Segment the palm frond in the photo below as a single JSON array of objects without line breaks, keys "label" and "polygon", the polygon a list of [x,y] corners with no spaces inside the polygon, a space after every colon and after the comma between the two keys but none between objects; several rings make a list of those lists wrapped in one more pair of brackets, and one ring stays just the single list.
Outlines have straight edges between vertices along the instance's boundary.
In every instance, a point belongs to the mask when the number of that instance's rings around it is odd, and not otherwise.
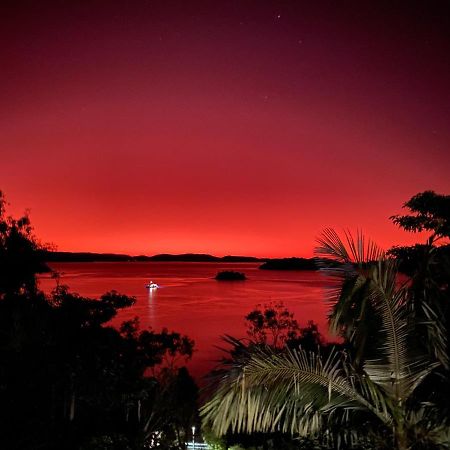
[{"label": "palm frond", "polygon": [[332,261],[338,262],[343,264],[351,262],[351,259],[346,247],[341,239],[334,229],[326,228],[317,239],[318,246],[316,247],[315,252],[319,258],[326,258]]},{"label": "palm frond", "polygon": [[427,338],[431,352],[438,361],[448,370],[450,365],[449,360],[449,356],[447,348],[448,344],[447,337],[447,325],[445,319],[445,315],[441,312],[430,302],[422,301],[419,306],[420,306],[424,319],[420,324],[426,326]]},{"label": "palm frond", "polygon": [[384,257],[384,252],[372,241],[358,231],[355,239],[350,231],[345,231],[342,239],[335,230],[329,228],[324,230],[317,240],[318,245],[315,250],[321,272],[325,274],[329,279],[328,287],[325,292],[325,302],[330,305],[329,319],[330,323],[330,331],[334,334],[340,334],[353,344],[358,351],[357,359],[362,359],[364,352],[367,333],[363,328],[370,322],[366,318],[372,313],[370,305],[367,301],[370,289],[369,269],[371,264]]},{"label": "palm frond", "polygon": [[342,239],[334,229],[326,227],[316,240],[317,244],[315,251],[318,258],[322,260],[322,264],[326,264],[326,260],[343,265],[347,264],[356,265],[363,265],[377,260],[383,257],[384,251],[377,246],[372,240],[366,238],[362,232],[358,229],[355,239],[349,230],[344,230],[344,239]]},{"label": "palm frond", "polygon": [[426,356],[412,356],[408,343],[408,338],[411,332],[411,325],[408,319],[405,303],[407,299],[407,291],[404,287],[397,288],[397,274],[396,265],[393,260],[380,259],[377,265],[373,267],[371,276],[372,286],[370,301],[381,318],[382,327],[381,331],[385,336],[381,349],[382,353],[379,358],[366,361],[364,369],[372,381],[380,385],[398,402],[403,402],[408,398],[423,379],[427,375],[439,365],[438,363],[431,363]]},{"label": "palm frond", "polygon": [[268,348],[256,350],[238,376],[225,379],[211,399],[201,410],[204,420],[211,423],[212,428],[219,434],[225,433],[229,428],[237,432],[272,431],[278,430],[287,432],[311,435],[319,430],[323,421],[331,414],[345,414],[350,411],[363,410],[372,412],[381,422],[388,423],[391,419],[382,395],[376,395],[377,387],[372,385],[372,398],[368,399],[361,395],[357,386],[360,381],[356,376],[348,377],[342,367],[343,362],[339,354],[333,353],[324,363],[320,356],[313,353],[308,353],[301,349],[282,352],[276,352]]},{"label": "palm frond", "polygon": [[[346,280],[341,284],[339,289],[328,291],[325,301],[331,306],[331,311],[329,315],[330,325],[330,331],[335,334],[344,334],[351,342],[354,331],[353,322],[356,321],[360,322],[364,320],[364,316],[366,312],[364,307],[367,288],[367,277],[360,275],[354,277]],[[361,301],[354,301],[361,298]]]}]

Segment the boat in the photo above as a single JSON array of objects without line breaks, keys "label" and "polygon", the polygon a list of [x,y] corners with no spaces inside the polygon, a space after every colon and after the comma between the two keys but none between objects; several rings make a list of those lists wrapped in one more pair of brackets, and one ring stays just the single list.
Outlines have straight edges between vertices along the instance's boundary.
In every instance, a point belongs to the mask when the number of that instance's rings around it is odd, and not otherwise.
[{"label": "boat", "polygon": [[155,289],[159,288],[159,285],[155,283],[152,281],[150,281],[145,287],[148,289]]}]

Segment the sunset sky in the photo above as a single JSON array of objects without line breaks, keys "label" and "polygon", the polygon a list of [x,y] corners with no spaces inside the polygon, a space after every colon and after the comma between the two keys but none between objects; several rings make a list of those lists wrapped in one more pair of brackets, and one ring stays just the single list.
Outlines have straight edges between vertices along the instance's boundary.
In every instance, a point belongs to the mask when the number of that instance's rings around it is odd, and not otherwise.
[{"label": "sunset sky", "polygon": [[38,237],[62,250],[112,252],[139,254],[198,252],[263,256],[312,256],[315,236],[325,227],[362,229],[384,247],[413,241],[418,237],[401,232],[389,220],[413,194],[428,189],[450,195],[450,15],[443,2],[412,2],[232,1],[95,1],[3,2],[0,18],[0,186],[16,215],[28,208]]}]

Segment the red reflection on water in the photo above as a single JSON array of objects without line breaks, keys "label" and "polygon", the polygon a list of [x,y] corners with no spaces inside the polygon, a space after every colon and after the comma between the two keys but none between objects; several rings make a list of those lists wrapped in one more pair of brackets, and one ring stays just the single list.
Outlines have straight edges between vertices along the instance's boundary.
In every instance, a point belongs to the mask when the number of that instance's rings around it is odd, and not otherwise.
[{"label": "red reflection on water", "polygon": [[[220,336],[227,334],[240,338],[246,336],[244,316],[257,305],[280,300],[294,313],[300,325],[305,325],[309,319],[319,324],[320,331],[327,336],[327,308],[323,299],[327,285],[326,279],[318,272],[265,271],[257,269],[259,264],[251,263],[229,264],[211,263],[59,263],[51,266],[62,274],[61,283],[69,285],[71,290],[82,295],[96,297],[112,289],[131,296],[135,296],[137,300],[134,306],[121,311],[111,324],[118,325],[125,320],[139,317],[142,329],[150,327],[158,331],[164,327],[187,335],[195,341],[195,353],[188,365],[192,374],[199,379],[215,366],[222,353],[216,347],[222,345]],[[248,280],[243,282],[219,282],[213,279],[217,271],[235,269],[247,274]],[[54,281],[44,276],[41,280],[41,287],[48,292],[54,285]],[[150,292],[144,286],[150,279],[158,283],[161,288]]]}]

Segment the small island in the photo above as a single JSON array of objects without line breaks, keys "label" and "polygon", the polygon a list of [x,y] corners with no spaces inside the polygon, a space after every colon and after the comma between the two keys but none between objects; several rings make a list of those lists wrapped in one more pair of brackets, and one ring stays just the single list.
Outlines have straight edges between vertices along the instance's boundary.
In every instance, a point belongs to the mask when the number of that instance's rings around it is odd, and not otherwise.
[{"label": "small island", "polygon": [[267,270],[317,270],[317,267],[315,258],[299,258],[291,257],[293,258],[273,259],[269,260],[261,265],[258,269]]},{"label": "small island", "polygon": [[221,281],[243,281],[247,279],[245,274],[240,272],[234,271],[221,271],[220,273],[219,271],[215,277],[216,280]]}]

